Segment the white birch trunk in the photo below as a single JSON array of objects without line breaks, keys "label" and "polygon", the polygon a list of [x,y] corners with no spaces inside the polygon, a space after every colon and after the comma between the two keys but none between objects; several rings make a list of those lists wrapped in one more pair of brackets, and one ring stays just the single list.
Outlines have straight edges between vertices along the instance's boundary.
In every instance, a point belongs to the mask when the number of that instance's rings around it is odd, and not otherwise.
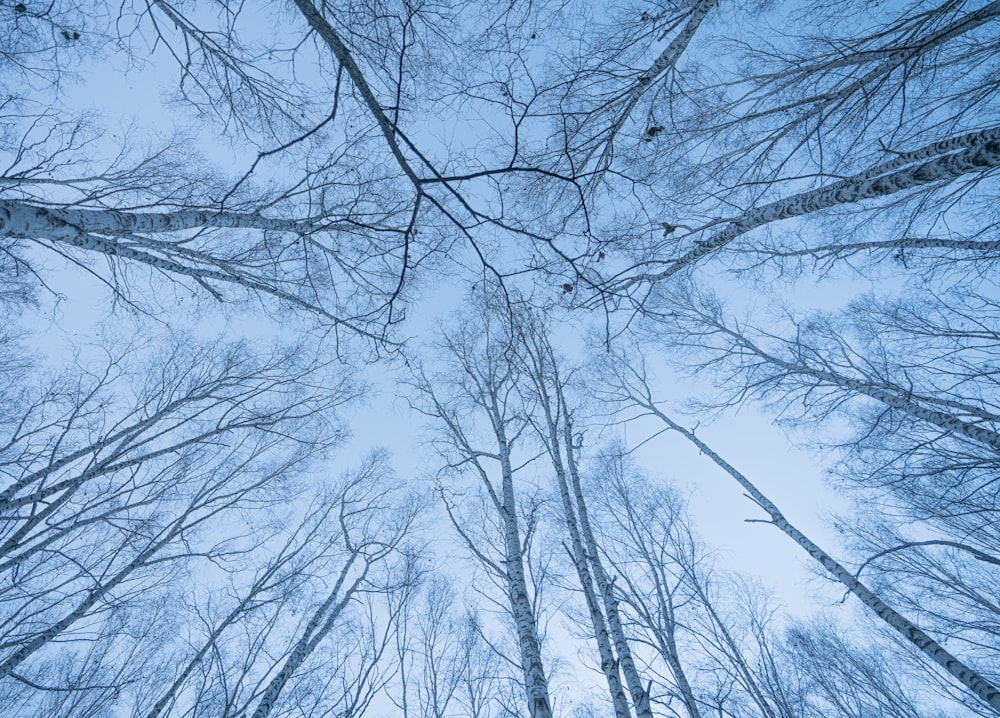
[{"label": "white birch trunk", "polygon": [[[122,460],[115,463],[113,459],[119,458],[120,454],[113,455],[91,468],[74,477],[60,481],[23,497],[7,499],[4,509],[11,510],[45,501],[55,494],[62,492],[74,492],[86,482],[109,473],[126,470],[131,467],[152,461],[160,457],[177,453],[187,447],[207,442],[223,435],[247,427],[239,422],[229,423],[176,443],[132,458]],[[124,454],[133,447],[126,445],[118,450]]]},{"label": "white birch trunk", "polygon": [[[485,347],[486,355],[479,355],[476,345],[455,343],[448,348],[458,363],[458,370],[468,383],[463,382],[462,391],[476,409],[486,415],[495,442],[495,452],[474,448],[454,415],[442,404],[428,385],[423,388],[433,405],[432,414],[444,422],[454,447],[461,457],[455,466],[468,466],[474,469],[500,521],[503,559],[496,561],[486,555],[471,536],[465,532],[446,500],[445,507],[454,527],[472,554],[495,575],[506,592],[510,614],[515,626],[529,718],[551,718],[552,712],[547,678],[541,654],[541,646],[536,617],[525,573],[524,554],[517,510],[511,442],[507,432],[513,420],[507,416],[505,399],[514,389],[511,377],[514,368],[508,361],[510,357],[493,355],[491,345]],[[481,461],[485,458],[498,462],[500,470],[499,488]],[[494,361],[502,365],[499,372],[494,372]],[[480,361],[488,366],[485,371],[480,371]]]},{"label": "white birch trunk", "polygon": [[[513,472],[508,441],[502,430],[497,430],[502,477],[502,499],[501,516],[505,532],[505,570],[511,612],[516,625],[530,718],[551,718],[552,714],[547,681],[542,660],[536,619],[530,599],[524,571],[522,546],[516,511],[516,503],[513,485]],[[494,416],[500,416],[494,404]]]},{"label": "white birch trunk", "polygon": [[[560,449],[558,419],[553,413],[547,389],[544,372],[545,356],[536,356],[533,377],[545,416],[549,451],[553,469],[556,475],[566,525],[571,541],[571,555],[586,601],[601,662],[601,669],[606,678],[617,718],[629,718],[630,713],[619,672],[619,664],[612,650],[610,634],[596,593],[586,550],[583,543]],[[560,401],[556,413],[567,410]],[[573,451],[572,445],[567,445],[566,452],[569,456]],[[558,385],[558,374],[553,381]],[[561,387],[557,391],[561,399]],[[544,354],[544,347],[538,354]]]},{"label": "white birch trunk", "polygon": [[[879,401],[891,408],[936,426],[950,433],[959,434],[984,445],[1000,454],[1000,432],[942,411],[924,406],[892,385],[881,385],[856,379],[831,371],[785,361],[764,351],[741,335],[725,327],[719,327],[742,347],[768,362],[790,373],[809,376],[829,385],[846,389]],[[996,418],[974,407],[947,400],[935,400],[939,405],[949,406],[977,416],[988,421],[995,421]]]},{"label": "white birch trunk", "polygon": [[872,250],[878,251],[899,250],[902,258],[902,250],[940,249],[974,253],[994,258],[1000,253],[1000,241],[922,237],[906,237],[904,238],[817,245],[800,249],[762,249],[756,251],[769,257],[814,257],[818,260]]},{"label": "white birch trunk", "polygon": [[[545,419],[546,442],[557,480],[572,548],[571,555],[586,598],[601,659],[601,667],[606,677],[617,716],[629,716],[630,712],[621,682],[620,669],[624,674],[638,718],[652,718],[648,694],[644,691],[622,628],[613,589],[601,564],[596,541],[591,529],[576,466],[571,420],[554,352],[539,328],[530,327],[522,334],[529,359],[528,373],[534,385]],[[565,446],[566,462],[563,461],[561,446]]]},{"label": "white birch trunk", "polygon": [[[599,549],[590,521],[576,460],[571,448],[567,451],[567,459],[576,508],[579,518],[582,536],[586,543],[589,559],[593,567],[593,571],[604,605],[619,661],[638,718],[653,718],[648,691],[644,688],[632,655],[631,649],[622,625],[618,603],[613,584],[608,575],[601,560]],[[563,424],[564,442],[572,448],[573,432],[571,419],[564,409]],[[561,387],[558,387],[559,402],[565,407],[565,400]]]},{"label": "white birch trunk", "polygon": [[852,177],[755,208],[727,221],[728,227],[696,243],[696,247],[675,259],[657,261],[670,266],[659,272],[636,275],[610,284],[610,290],[619,291],[639,283],[654,283],[672,276],[752,230],[771,223],[808,214],[832,207],[883,197],[931,185],[945,184],[965,175],[982,172],[1000,166],[1000,126],[942,141],[899,156],[888,162],[877,165]]},{"label": "white birch trunk", "polygon": [[648,403],[642,404],[672,429],[683,435],[739,483],[752,499],[756,503],[769,514],[772,523],[792,539],[880,618],[970,690],[977,698],[996,712],[1000,714],[1000,690],[981,675],[951,654],[920,628],[886,604],[864,584],[845,568],[788,522],[776,506],[747,478],[724,460],[694,434],[674,422],[656,407]]},{"label": "white birch trunk", "polygon": [[20,665],[38,651],[43,648],[75,622],[87,615],[91,608],[139,569],[160,550],[180,534],[186,527],[185,520],[189,511],[178,519],[164,537],[148,546],[108,581],[101,584],[87,593],[74,610],[27,642],[0,664],[0,679],[6,678]]},{"label": "white birch trunk", "polygon": [[638,99],[643,93],[647,86],[669,69],[673,68],[692,39],[695,33],[710,11],[717,5],[719,0],[698,0],[692,8],[686,22],[682,28],[647,70],[639,79],[636,86],[630,91],[628,108],[625,114],[629,114]]},{"label": "white birch trunk", "polygon": [[280,669],[268,684],[251,718],[266,718],[274,708],[286,684],[314,650],[319,643],[330,631],[338,618],[366,576],[369,567],[367,562],[362,572],[352,583],[348,590],[340,592],[359,554],[354,553],[342,569],[337,581],[327,598],[315,611]]},{"label": "white birch trunk", "polygon": [[[29,516],[23,518],[23,523],[0,546],[0,557],[6,559],[0,565],[0,572],[5,571],[26,560],[44,548],[48,542],[44,541],[38,543],[30,548],[25,549],[24,543],[34,529],[47,526],[47,520],[58,512],[77,491],[75,490],[65,492],[54,500],[49,502],[40,510],[33,510]],[[22,552],[16,556],[7,556],[18,548]],[[75,521],[74,529],[88,522]],[[7,520],[12,522],[21,517],[8,517]],[[58,538],[59,532],[53,532],[53,540]]]},{"label": "white birch trunk", "polygon": [[243,213],[223,211],[186,209],[167,212],[138,212],[70,207],[48,207],[12,200],[0,200],[0,235],[32,239],[46,239],[68,243],[88,249],[98,248],[88,244],[92,233],[113,237],[132,237],[138,234],[169,233],[195,229],[216,228],[253,229],[307,234],[330,227],[330,223],[314,220],[296,220],[267,217],[256,213]]},{"label": "white birch trunk", "polygon": [[[616,113],[617,118],[609,129],[605,138],[600,142],[604,149],[601,157],[603,162],[608,157],[612,145],[616,137],[639,101],[654,81],[670,69],[674,68],[683,53],[687,48],[695,33],[709,12],[718,4],[718,0],[698,0],[691,10],[686,23],[652,64],[639,78],[636,83],[627,93],[624,98],[624,107]],[[593,149],[584,159],[582,165],[586,165],[593,153]]]},{"label": "white birch trunk", "polygon": [[238,262],[190,250],[178,244],[150,239],[143,234],[210,228],[230,228],[288,232],[304,236],[320,231],[337,228],[335,223],[318,220],[290,220],[265,217],[259,214],[201,210],[183,210],[161,213],[146,213],[74,208],[50,208],[13,201],[0,201],[0,235],[62,244],[149,266],[163,272],[193,279],[219,298],[219,294],[209,286],[209,282],[222,282],[269,295],[318,315],[357,334],[381,341],[380,337],[347,319],[339,317],[316,302],[299,296],[281,287],[282,278],[264,276]]}]

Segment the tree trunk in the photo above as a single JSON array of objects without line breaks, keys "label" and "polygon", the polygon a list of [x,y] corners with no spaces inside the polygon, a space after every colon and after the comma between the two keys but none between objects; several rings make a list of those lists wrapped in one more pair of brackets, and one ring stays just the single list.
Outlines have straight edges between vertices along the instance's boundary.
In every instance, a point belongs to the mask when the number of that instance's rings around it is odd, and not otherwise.
[{"label": "tree trunk", "polygon": [[[812,367],[805,364],[789,362],[768,353],[735,331],[719,326],[723,331],[735,340],[738,345],[764,360],[790,373],[809,376],[829,385],[843,388],[879,401],[891,408],[936,426],[950,433],[960,434],[986,446],[1000,454],[1000,432],[990,429],[939,410],[928,408],[915,401],[912,394],[908,395],[892,385],[886,384],[882,385],[852,378],[829,370]],[[951,406],[976,415],[985,420],[994,422],[997,418],[975,407],[961,405],[944,399],[932,400],[940,405]]]},{"label": "tree trunk", "polygon": [[[604,603],[609,625],[622,671],[638,718],[652,718],[649,692],[644,687],[632,656],[631,649],[623,629],[617,599],[614,592],[614,586],[605,569],[601,559],[598,545],[592,528],[575,458],[570,448],[567,458],[570,478],[580,522],[581,532],[586,543],[595,578]],[[571,418],[564,408],[563,423],[563,434],[568,446],[572,447],[573,431]],[[560,387],[559,392],[559,401],[565,408],[565,400]]]},{"label": "tree trunk", "polygon": [[[758,207],[725,222],[730,226],[705,239],[696,241],[696,247],[676,259],[659,260],[669,266],[660,272],[633,276],[614,283],[611,288],[620,290],[641,282],[654,283],[670,277],[750,231],[770,223],[808,214],[839,205],[856,203],[930,185],[947,183],[965,175],[984,171],[1000,166],[1000,128],[995,127],[936,143],[875,166],[852,177]],[[933,158],[910,166],[905,166],[926,157]]]},{"label": "tree trunk", "polygon": [[327,635],[365,577],[368,570],[367,563],[361,574],[341,596],[341,590],[358,555],[354,553],[345,565],[328,597],[314,612],[298,640],[279,671],[269,683],[262,696],[251,718],[266,718],[274,708],[286,684],[314,650],[321,640]]},{"label": "tree trunk", "polygon": [[[630,713],[619,672],[619,663],[615,659],[605,618],[596,594],[586,551],[583,542],[567,479],[560,448],[557,418],[553,415],[547,396],[541,397],[547,425],[549,451],[560,494],[566,526],[571,540],[571,556],[584,594],[591,620],[591,624],[598,647],[602,670],[606,678],[617,718],[629,718]],[[538,376],[536,382],[540,393],[547,389],[542,382],[543,377]],[[566,450],[567,455],[572,453],[574,447],[567,445]]]},{"label": "tree trunk", "polygon": [[502,476],[502,519],[505,532],[505,567],[511,611],[516,625],[530,718],[551,718],[552,714],[547,681],[542,660],[536,620],[528,592],[523,563],[523,555],[513,487],[513,471],[510,458],[510,449],[505,436],[498,431],[499,448]]},{"label": "tree trunk", "polygon": [[129,577],[132,573],[141,568],[161,549],[168,544],[185,529],[186,514],[177,520],[169,532],[159,540],[149,545],[107,582],[100,585],[90,591],[74,610],[26,643],[0,664],[0,679],[7,677],[21,664],[49,643],[74,623],[85,616],[90,609]]},{"label": "tree trunk", "polygon": [[770,515],[772,523],[792,539],[880,618],[964,685],[981,701],[1000,714],[1000,690],[981,675],[951,654],[916,625],[887,605],[863,583],[786,520],[778,508],[741,473],[725,461],[693,433],[675,423],[655,406],[643,404],[672,429],[683,435],[739,483],[756,503]]}]

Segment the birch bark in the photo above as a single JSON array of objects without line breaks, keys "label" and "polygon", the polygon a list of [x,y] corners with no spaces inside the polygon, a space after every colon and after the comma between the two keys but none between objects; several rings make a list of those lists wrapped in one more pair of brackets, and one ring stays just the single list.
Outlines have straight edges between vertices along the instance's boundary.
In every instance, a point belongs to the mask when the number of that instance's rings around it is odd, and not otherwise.
[{"label": "birch bark", "polygon": [[333,627],[340,616],[366,577],[370,565],[366,562],[359,575],[344,590],[344,586],[359,555],[355,553],[347,560],[327,598],[313,613],[302,634],[289,653],[278,672],[267,685],[251,718],[266,718],[272,711],[287,683]]},{"label": "birch bark", "polygon": [[[570,490],[560,437],[560,419],[568,410],[565,404],[557,366],[550,345],[532,330],[525,338],[526,351],[528,355],[527,370],[544,417],[544,425],[538,429],[549,455],[559,491],[565,524],[570,538],[570,553],[586,602],[593,632],[598,648],[601,669],[605,676],[617,718],[627,718],[631,715],[619,674],[619,661],[615,658],[605,616],[596,592],[590,564],[597,556],[588,556],[581,534],[577,512]],[[565,449],[568,459],[574,450],[572,443],[566,443]],[[571,433],[567,441],[572,441]]]},{"label": "birch bark", "polygon": [[725,246],[737,238],[767,224],[805,215],[837,206],[890,196],[912,189],[946,184],[966,175],[985,172],[1000,166],[1000,127],[995,127],[934,143],[920,149],[904,153],[885,163],[881,163],[844,180],[804,192],[751,209],[736,217],[721,221],[727,227],[697,241],[694,248],[673,259],[654,259],[655,263],[669,265],[659,272],[644,273],[609,281],[609,291],[621,291],[640,283],[656,283],[672,276]]},{"label": "birch bark", "polygon": [[887,605],[870,589],[839,563],[790,523],[773,503],[745,476],[728,463],[692,432],[675,423],[651,401],[643,401],[642,405],[671,429],[681,434],[741,485],[748,494],[770,517],[773,524],[792,539],[876,615],[960,682],[985,705],[1000,715],[1000,690],[979,673],[954,656],[907,618]]},{"label": "birch bark", "polygon": [[[523,552],[518,521],[509,441],[499,424],[497,435],[501,471],[501,494],[502,500],[501,517],[505,533],[504,542],[506,551],[504,565],[508,583],[508,594],[512,616],[516,624],[530,718],[551,718],[552,714],[548,688],[548,682],[541,656],[541,644],[537,629],[537,622],[529,595],[523,563]],[[492,409],[498,410],[494,396],[492,403]]]},{"label": "birch bark", "polygon": [[802,362],[790,362],[766,351],[735,331],[717,323],[715,327],[731,338],[740,348],[788,373],[811,377],[827,385],[842,388],[879,401],[891,408],[938,427],[947,432],[960,435],[984,445],[995,452],[1000,452],[1000,432],[976,422],[924,405],[929,403],[954,409],[988,422],[996,422],[999,418],[977,407],[942,398],[925,397],[904,391],[892,384],[864,381],[829,369],[811,366]]},{"label": "birch bark", "polygon": [[193,508],[176,521],[161,538],[151,543],[107,581],[99,584],[88,592],[72,611],[25,643],[0,664],[0,679],[6,678],[20,665],[51,642],[64,631],[87,614],[95,605],[125,581],[134,573],[145,566],[161,550],[175,539],[189,526],[185,522]]},{"label": "birch bark", "polygon": [[[470,552],[495,578],[506,594],[509,614],[515,625],[523,684],[529,718],[551,718],[552,714],[547,674],[543,663],[537,617],[525,569],[525,548],[519,519],[514,462],[514,448],[527,423],[521,405],[514,409],[519,373],[512,352],[516,341],[507,334],[508,326],[497,328],[487,307],[479,307],[480,312],[453,334],[445,337],[446,356],[453,372],[442,377],[439,386],[452,386],[457,393],[444,402],[426,376],[420,376],[420,389],[432,405],[426,412],[444,425],[448,444],[455,455],[448,463],[456,470],[469,469],[475,474],[499,520],[499,536],[489,536],[500,545],[485,546],[466,530],[445,498],[445,506],[454,527]],[[487,449],[479,448],[467,432],[475,429],[477,416],[481,423],[483,440],[491,446]],[[499,470],[499,478],[492,469],[493,461]],[[500,555],[494,560],[491,550]],[[485,460],[492,462],[488,470]]]},{"label": "birch bark", "polygon": [[[601,164],[607,164],[614,140],[644,94],[648,91],[655,81],[669,70],[674,68],[702,23],[712,9],[718,4],[718,0],[698,0],[691,9],[687,19],[683,26],[657,58],[622,98],[624,106],[616,112],[617,117],[607,132],[606,136],[599,145],[604,147],[601,156]],[[597,147],[583,159],[582,165],[587,165]]]},{"label": "birch bark", "polygon": [[[631,649],[622,624],[618,598],[615,593],[614,583],[605,569],[598,544],[591,524],[575,455],[570,450],[567,457],[570,477],[576,508],[578,512],[582,534],[586,542],[588,555],[593,566],[598,589],[603,600],[611,633],[636,714],[638,718],[652,718],[649,692],[644,687],[633,658]],[[563,420],[564,441],[570,446],[573,438],[573,428],[571,418],[568,413],[564,413]],[[565,398],[560,388],[559,397],[561,403],[565,403]],[[686,683],[681,671],[681,679]],[[693,695],[689,695],[693,704]]]}]

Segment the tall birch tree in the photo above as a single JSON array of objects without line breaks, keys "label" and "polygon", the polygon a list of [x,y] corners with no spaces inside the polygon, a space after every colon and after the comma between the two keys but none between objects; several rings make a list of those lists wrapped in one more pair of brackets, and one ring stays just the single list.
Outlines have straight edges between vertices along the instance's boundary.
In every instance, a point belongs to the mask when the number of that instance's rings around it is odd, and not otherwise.
[{"label": "tall birch tree", "polygon": [[517,391],[518,372],[513,361],[514,338],[499,317],[483,307],[442,338],[441,363],[451,371],[432,377],[419,377],[417,388],[422,392],[423,412],[440,425],[439,447],[448,465],[444,476],[468,475],[483,497],[484,509],[493,515],[486,520],[496,534],[484,536],[486,544],[463,521],[450,491],[442,487],[441,495],[455,531],[466,548],[505,593],[508,614],[515,629],[528,714],[532,718],[550,718],[552,714],[548,677],[543,661],[538,596],[541,587],[529,579],[530,574],[526,562],[532,528],[519,504],[525,489],[519,480],[524,459],[523,447],[530,424]]}]

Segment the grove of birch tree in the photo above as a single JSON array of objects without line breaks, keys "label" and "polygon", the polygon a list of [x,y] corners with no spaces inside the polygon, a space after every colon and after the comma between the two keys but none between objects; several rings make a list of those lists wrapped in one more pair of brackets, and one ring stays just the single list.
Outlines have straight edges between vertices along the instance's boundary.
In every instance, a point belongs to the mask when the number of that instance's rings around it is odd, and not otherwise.
[{"label": "grove of birch tree", "polygon": [[[1000,0],[712,0],[536,1],[292,0],[275,4],[218,0],[75,1],[2,0],[0,21],[0,703],[11,716],[147,716],[487,718],[927,717],[1000,715],[1000,397],[1000,298],[996,276],[1000,245]],[[712,502],[727,490],[747,497],[745,530],[782,538],[788,554],[753,558],[814,573],[792,607],[729,545]],[[788,452],[743,464],[735,420],[747,414]],[[836,511],[811,516],[775,497],[790,487],[837,497]],[[812,484],[795,473],[804,454],[824,472]]]}]

